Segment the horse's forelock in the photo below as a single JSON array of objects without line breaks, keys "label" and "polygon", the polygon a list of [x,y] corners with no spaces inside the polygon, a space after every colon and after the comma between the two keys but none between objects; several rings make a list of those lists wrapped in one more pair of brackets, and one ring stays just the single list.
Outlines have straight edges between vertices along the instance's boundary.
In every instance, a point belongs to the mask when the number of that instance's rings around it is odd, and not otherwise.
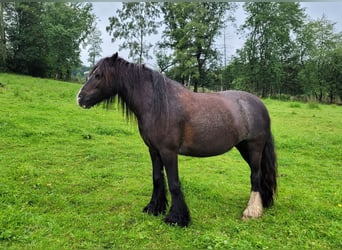
[{"label": "horse's forelock", "polygon": [[95,65],[90,74],[90,76],[98,71],[102,74],[105,80],[105,83],[107,86],[111,84],[111,83],[110,79],[112,78],[111,74],[112,68],[109,61],[109,58],[106,58],[102,59]]}]

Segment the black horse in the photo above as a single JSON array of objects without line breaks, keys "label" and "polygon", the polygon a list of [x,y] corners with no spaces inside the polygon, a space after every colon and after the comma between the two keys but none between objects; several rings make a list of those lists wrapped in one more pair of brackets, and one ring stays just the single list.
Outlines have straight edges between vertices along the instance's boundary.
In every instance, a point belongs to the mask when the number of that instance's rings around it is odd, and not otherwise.
[{"label": "black horse", "polygon": [[141,136],[148,147],[153,167],[153,191],[151,200],[143,211],[155,215],[164,214],[167,208],[166,189],[164,177],[164,168],[166,171],[168,184],[172,200],[170,211],[165,219],[166,223],[181,226],[187,226],[190,221],[189,210],[184,199],[178,173],[178,154],[190,156],[205,157],[223,154],[235,146],[249,165],[251,170],[251,193],[248,205],[243,214],[244,219],[261,217],[264,208],[273,205],[273,197],[276,191],[276,158],[270,126],[270,120],[268,112],[263,104],[256,96],[240,91],[228,91],[213,93],[194,93],[185,88],[180,84],[142,65],[130,63],[119,57],[117,53],[110,57],[101,59],[90,73],[89,79],[81,89],[77,96],[78,104],[84,108],[89,108],[98,103],[104,101],[111,102],[116,95],[127,114],[133,113],[136,117]]}]

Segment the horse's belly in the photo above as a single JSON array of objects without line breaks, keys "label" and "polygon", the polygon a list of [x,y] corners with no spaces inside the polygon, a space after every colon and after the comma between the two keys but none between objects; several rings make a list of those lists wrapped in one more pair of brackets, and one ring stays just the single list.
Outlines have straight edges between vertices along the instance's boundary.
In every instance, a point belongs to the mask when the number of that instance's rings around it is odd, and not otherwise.
[{"label": "horse's belly", "polygon": [[202,148],[186,147],[182,147],[179,149],[179,153],[180,155],[198,157],[207,157],[219,155],[224,153],[230,150],[232,147],[211,148]]},{"label": "horse's belly", "polygon": [[184,137],[183,143],[181,145],[179,149],[179,154],[183,155],[199,157],[205,157],[219,155],[224,153],[231,149],[236,143],[236,139],[231,132],[224,129],[212,130],[192,132],[187,131]]},{"label": "horse's belly", "polygon": [[187,112],[187,119],[182,128],[179,151],[179,154],[191,156],[205,157],[223,154],[229,150],[242,140],[243,140],[248,132],[242,124],[245,122],[239,112],[239,106],[234,102],[228,101],[220,95],[212,95],[210,99],[208,94],[208,98],[198,101],[197,105],[189,106]]}]

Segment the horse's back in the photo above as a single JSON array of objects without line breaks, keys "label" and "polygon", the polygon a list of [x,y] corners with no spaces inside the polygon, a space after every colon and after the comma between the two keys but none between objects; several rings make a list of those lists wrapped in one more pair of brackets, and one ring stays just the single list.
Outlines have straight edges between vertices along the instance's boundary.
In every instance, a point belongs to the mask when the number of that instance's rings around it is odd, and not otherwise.
[{"label": "horse's back", "polygon": [[216,92],[222,95],[229,100],[233,100],[236,102],[240,103],[242,105],[246,105],[243,107],[247,108],[251,108],[248,106],[255,106],[255,105],[259,108],[265,108],[264,105],[260,99],[256,96],[248,92],[235,90],[228,90],[226,91]]},{"label": "horse's back", "polygon": [[249,136],[253,136],[258,134],[262,132],[265,133],[269,131],[270,127],[270,120],[268,112],[266,108],[261,99],[254,95],[250,93],[243,91],[230,90],[226,91],[218,92],[222,95],[230,102],[234,102],[234,103],[238,104],[239,109],[239,113],[238,115],[243,117],[243,119],[248,127]]}]

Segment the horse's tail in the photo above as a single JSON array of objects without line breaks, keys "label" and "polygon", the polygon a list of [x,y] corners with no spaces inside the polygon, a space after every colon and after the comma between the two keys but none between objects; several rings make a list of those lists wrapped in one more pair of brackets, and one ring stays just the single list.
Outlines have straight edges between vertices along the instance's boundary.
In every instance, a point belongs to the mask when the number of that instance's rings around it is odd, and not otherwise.
[{"label": "horse's tail", "polygon": [[273,205],[274,201],[274,196],[277,190],[277,162],[275,150],[273,137],[270,131],[266,140],[266,142],[263,151],[261,163],[261,195],[264,208],[265,207],[269,207]]}]

